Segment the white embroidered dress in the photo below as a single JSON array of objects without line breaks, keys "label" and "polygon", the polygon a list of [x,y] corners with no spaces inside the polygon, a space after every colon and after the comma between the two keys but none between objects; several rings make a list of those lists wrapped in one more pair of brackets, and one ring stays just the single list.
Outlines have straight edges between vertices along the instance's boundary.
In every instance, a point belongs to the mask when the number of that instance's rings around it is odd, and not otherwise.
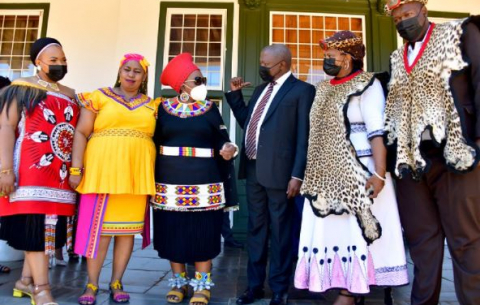
[{"label": "white embroidered dress", "polygon": [[[370,292],[370,285],[387,286],[396,286],[408,284],[408,279],[405,252],[395,193],[391,176],[387,173],[387,180],[383,189],[372,205],[372,211],[382,226],[382,236],[368,247],[355,217],[349,214],[337,215],[330,215],[324,218],[315,216],[308,200],[305,201],[303,213],[298,259],[294,283],[295,287],[301,289],[308,289],[314,292],[322,292],[335,288],[345,289],[356,294],[365,294]],[[380,82],[376,80],[361,96],[351,98],[347,113],[351,128],[350,138],[360,160],[371,172],[375,171],[370,141],[373,137],[383,135],[385,99]]]}]

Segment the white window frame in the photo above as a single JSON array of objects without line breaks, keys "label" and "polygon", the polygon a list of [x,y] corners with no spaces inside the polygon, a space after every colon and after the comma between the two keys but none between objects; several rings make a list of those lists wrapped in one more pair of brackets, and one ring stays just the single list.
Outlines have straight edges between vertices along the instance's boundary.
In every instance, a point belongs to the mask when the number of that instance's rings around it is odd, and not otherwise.
[{"label": "white window frame", "polygon": [[[227,17],[227,9],[209,8],[167,8],[166,21],[165,33],[165,37],[163,54],[163,70],[169,62],[169,48],[170,44],[171,22],[172,15],[178,14],[187,15],[222,15],[222,33],[221,44],[220,67],[220,82],[219,86],[210,86],[207,78],[207,88],[211,90],[223,90],[224,86],[225,64],[226,51]],[[160,87],[163,89],[171,89],[171,87],[163,85]],[[196,25],[193,29],[197,29]]]},{"label": "white window frame", "polygon": [[[43,26],[44,10],[42,9],[26,9],[28,10],[20,9],[0,9],[0,15],[5,16],[39,16],[39,23],[37,35],[37,39],[41,37],[42,30]],[[35,72],[31,73],[28,71],[22,69],[21,76],[22,77],[34,76]],[[12,69],[10,68],[7,76],[12,80]],[[15,57],[19,55],[10,54],[9,57]],[[14,37],[15,35],[16,28],[14,28]],[[1,56],[9,56],[7,55],[0,55]],[[1,26],[3,27],[3,23]],[[2,71],[5,69],[1,69]],[[12,49],[13,52],[13,46]],[[16,70],[18,69],[13,69]]]},{"label": "white window frame", "polygon": [[[362,20],[362,39],[365,46],[365,53],[367,56],[366,29],[366,20],[365,15],[347,14],[333,14],[329,13],[309,12],[278,11],[270,11],[269,22],[269,44],[273,44],[273,29],[288,29],[285,27],[279,28],[277,27],[273,28],[273,15],[287,15],[300,16],[321,17],[333,17],[337,18],[337,27],[338,25],[338,18],[358,18]],[[311,31],[310,43],[288,43],[290,44],[310,46],[313,43],[319,43],[317,42],[313,42],[312,32]],[[340,30],[338,28],[330,30],[325,30],[325,18],[323,20],[324,23],[323,28],[324,31],[329,31],[336,32]],[[365,55],[364,62],[364,69],[367,70],[367,59]],[[299,33],[300,29],[305,30],[297,25],[297,37],[299,37]],[[302,60],[311,60],[316,58],[302,59],[298,56],[299,61]],[[325,79],[332,78],[326,75],[325,74]],[[315,60],[324,60],[322,58],[321,58]],[[288,28],[293,30],[294,28]]]}]

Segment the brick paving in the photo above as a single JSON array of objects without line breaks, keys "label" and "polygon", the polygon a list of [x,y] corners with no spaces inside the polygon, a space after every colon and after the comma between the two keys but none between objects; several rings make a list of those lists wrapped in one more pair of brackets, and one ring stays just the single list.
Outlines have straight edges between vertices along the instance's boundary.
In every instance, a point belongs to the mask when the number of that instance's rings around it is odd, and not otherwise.
[{"label": "brick paving", "polygon": [[[150,247],[141,251],[141,243],[137,240],[133,255],[123,280],[124,287],[131,295],[130,305],[166,305],[165,295],[168,290],[167,282],[171,275],[168,261],[159,259],[156,252]],[[237,295],[243,291],[247,285],[246,269],[247,261],[246,250],[226,248],[214,261],[212,276],[216,285],[212,291],[211,305],[234,305]],[[75,305],[78,297],[82,292],[87,280],[86,264],[82,262],[74,263],[70,262],[66,267],[54,266],[50,273],[54,296],[60,305]],[[22,262],[9,262],[5,264],[13,269],[9,275],[0,274],[0,304],[11,305],[30,304],[27,298],[17,299],[12,297],[12,289],[16,280],[20,277]],[[334,292],[330,292],[324,295],[291,288],[289,292],[289,305],[331,304],[336,296]],[[446,248],[443,272],[441,299],[441,305],[458,304],[455,294],[453,282],[453,275],[450,256]],[[112,253],[110,252],[105,262],[100,281],[100,291],[97,298],[97,304],[115,304],[109,300],[108,285],[110,279],[112,264]],[[410,285],[393,289],[394,303],[400,305],[409,304]],[[367,298],[365,304],[383,304],[383,289],[375,288]],[[268,305],[271,293],[267,287],[265,299],[258,301],[253,305]],[[409,271],[411,280],[413,265],[409,259]],[[190,265],[189,270],[191,275],[194,271]],[[187,304],[188,300],[184,300],[183,304]]]}]

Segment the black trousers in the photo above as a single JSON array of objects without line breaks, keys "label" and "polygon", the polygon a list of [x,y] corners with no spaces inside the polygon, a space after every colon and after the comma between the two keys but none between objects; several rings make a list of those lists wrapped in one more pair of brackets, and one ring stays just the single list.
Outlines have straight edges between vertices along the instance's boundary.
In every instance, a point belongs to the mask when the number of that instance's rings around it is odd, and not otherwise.
[{"label": "black trousers", "polygon": [[[248,226],[247,247],[249,260],[247,269],[249,285],[250,288],[262,288],[266,278],[267,259],[270,257],[270,264],[268,281],[271,291],[276,294],[285,293],[288,291],[292,269],[291,231],[292,217],[294,205],[293,199],[288,201],[286,193],[287,189],[274,189],[266,188],[258,183],[256,176],[256,161],[249,161],[247,167],[247,175],[246,188],[248,208]],[[269,254],[269,240],[270,242],[270,256]]]},{"label": "black trousers", "polygon": [[427,305],[438,304],[441,285],[445,237],[452,259],[456,294],[460,304],[469,305],[480,304],[480,167],[467,174],[456,174],[448,171],[441,150],[425,144],[421,146],[427,157],[432,163],[430,171],[424,175],[419,182],[415,181],[409,176],[397,180],[397,193],[400,216],[409,246],[411,256],[414,263],[414,278],[411,299],[411,304],[416,305],[423,304]]}]

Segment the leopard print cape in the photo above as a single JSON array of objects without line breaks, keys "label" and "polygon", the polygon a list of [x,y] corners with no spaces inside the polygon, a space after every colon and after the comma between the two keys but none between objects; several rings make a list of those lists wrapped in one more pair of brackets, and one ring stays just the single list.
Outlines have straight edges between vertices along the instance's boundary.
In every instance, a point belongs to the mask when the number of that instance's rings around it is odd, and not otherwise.
[{"label": "leopard print cape", "polygon": [[427,45],[423,54],[411,71],[407,67],[405,61],[405,46],[401,47],[391,54],[391,68],[392,72],[386,106],[386,121],[385,132],[387,145],[397,144],[397,157],[395,165],[395,174],[401,178],[406,172],[411,172],[413,178],[419,179],[424,172],[428,171],[428,164],[421,154],[420,147],[423,132],[428,128],[434,142],[441,143],[445,140],[444,156],[449,167],[458,172],[465,172],[472,169],[476,162],[477,154],[475,148],[469,145],[463,135],[460,117],[453,98],[449,82],[453,71],[461,71],[469,65],[463,59],[460,45],[463,31],[462,25],[466,20],[459,20],[437,25],[432,24],[433,28],[429,41],[425,41]]},{"label": "leopard print cape", "polygon": [[320,82],[317,86],[316,96],[310,114],[310,132],[306,168],[304,180],[300,193],[308,199],[316,216],[325,217],[331,214],[341,215],[346,212],[355,216],[362,231],[365,240],[369,244],[381,237],[381,226],[372,213],[370,207],[374,203],[368,196],[365,186],[368,179],[371,175],[357,157],[355,149],[349,138],[350,130],[350,125],[346,116],[349,102],[351,97],[360,95],[373,84],[375,77],[373,73],[363,72],[347,82],[332,86],[328,81]]}]

